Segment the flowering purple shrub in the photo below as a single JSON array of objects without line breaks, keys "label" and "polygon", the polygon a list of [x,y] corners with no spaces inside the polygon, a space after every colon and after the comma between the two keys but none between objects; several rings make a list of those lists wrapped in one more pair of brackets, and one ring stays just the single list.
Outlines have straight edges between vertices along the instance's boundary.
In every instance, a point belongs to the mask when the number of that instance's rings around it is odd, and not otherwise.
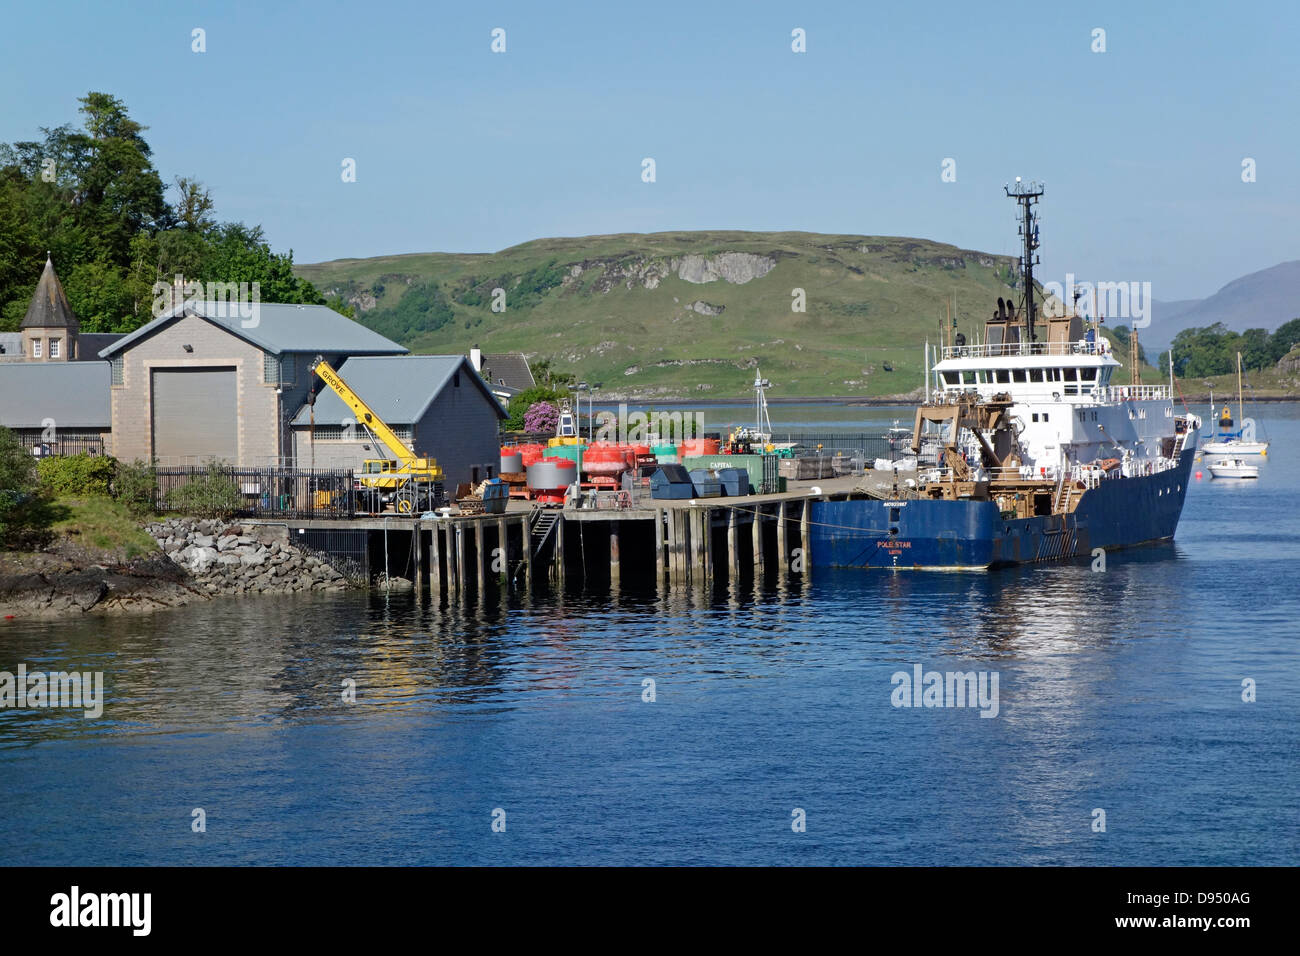
[{"label": "flowering purple shrub", "polygon": [[527,410],[524,417],[524,431],[531,433],[554,433],[558,423],[559,415],[558,409],[550,402],[534,402]]}]

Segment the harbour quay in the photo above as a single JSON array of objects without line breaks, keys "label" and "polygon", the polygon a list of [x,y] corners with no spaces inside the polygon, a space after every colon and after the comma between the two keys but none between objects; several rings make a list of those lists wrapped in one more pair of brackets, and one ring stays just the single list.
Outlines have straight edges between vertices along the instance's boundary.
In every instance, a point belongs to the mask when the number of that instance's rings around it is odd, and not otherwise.
[{"label": "harbour quay", "polygon": [[418,596],[477,599],[497,590],[561,588],[574,583],[604,587],[652,583],[656,588],[709,587],[716,583],[807,577],[811,566],[811,503],[857,497],[887,497],[909,475],[867,471],[865,475],[790,481],[783,493],[684,499],[629,498],[606,492],[582,494],[562,507],[545,507],[512,498],[500,514],[426,513],[420,516],[380,515],[265,522],[288,528],[291,542],[379,581],[379,585],[414,589]]}]

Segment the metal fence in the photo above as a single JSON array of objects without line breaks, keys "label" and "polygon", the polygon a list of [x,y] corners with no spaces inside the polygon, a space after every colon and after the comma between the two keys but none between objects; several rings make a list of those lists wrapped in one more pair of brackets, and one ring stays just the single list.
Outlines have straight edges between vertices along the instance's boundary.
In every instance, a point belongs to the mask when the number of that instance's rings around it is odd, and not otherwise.
[{"label": "metal fence", "polygon": [[793,432],[784,434],[774,433],[771,440],[776,443],[796,442],[795,452],[797,456],[814,456],[819,453],[827,455],[841,453],[864,458],[869,461],[879,458],[892,460],[912,454],[906,442],[891,444],[890,440],[877,433],[800,433]]},{"label": "metal fence", "polygon": [[155,468],[157,510],[161,512],[219,513],[262,518],[328,518],[351,517],[355,512],[354,478],[352,470],[265,468],[212,465]]},{"label": "metal fence", "polygon": [[70,456],[81,454],[100,456],[105,454],[104,440],[97,436],[57,436],[48,440],[43,439],[39,433],[30,434],[18,433],[22,445],[37,457],[58,456]]}]

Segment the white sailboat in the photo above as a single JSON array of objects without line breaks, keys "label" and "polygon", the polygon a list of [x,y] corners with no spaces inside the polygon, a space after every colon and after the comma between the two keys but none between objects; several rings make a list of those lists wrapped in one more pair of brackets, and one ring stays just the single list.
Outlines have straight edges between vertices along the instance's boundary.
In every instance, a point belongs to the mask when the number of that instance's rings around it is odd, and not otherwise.
[{"label": "white sailboat", "polygon": [[1237,352],[1237,361],[1239,413],[1240,421],[1236,431],[1232,431],[1234,425],[1229,407],[1225,405],[1219,420],[1219,432],[1212,438],[1203,443],[1200,450],[1203,456],[1222,456],[1265,455],[1269,446],[1269,442],[1256,440],[1254,433],[1254,422],[1245,420],[1242,393],[1242,374],[1241,353]]}]

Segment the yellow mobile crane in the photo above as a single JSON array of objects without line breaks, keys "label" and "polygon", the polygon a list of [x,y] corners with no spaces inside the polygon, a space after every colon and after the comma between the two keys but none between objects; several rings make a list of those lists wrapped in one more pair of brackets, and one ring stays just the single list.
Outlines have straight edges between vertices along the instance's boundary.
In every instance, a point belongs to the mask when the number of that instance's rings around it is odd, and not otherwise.
[{"label": "yellow mobile crane", "polygon": [[375,444],[386,448],[393,454],[393,459],[367,459],[357,480],[360,490],[369,490],[401,514],[421,513],[445,504],[444,473],[435,459],[419,457],[401,439],[347,384],[322,356],[317,356],[311,367],[312,371],[331,388],[352,412],[358,424],[369,432]]}]

